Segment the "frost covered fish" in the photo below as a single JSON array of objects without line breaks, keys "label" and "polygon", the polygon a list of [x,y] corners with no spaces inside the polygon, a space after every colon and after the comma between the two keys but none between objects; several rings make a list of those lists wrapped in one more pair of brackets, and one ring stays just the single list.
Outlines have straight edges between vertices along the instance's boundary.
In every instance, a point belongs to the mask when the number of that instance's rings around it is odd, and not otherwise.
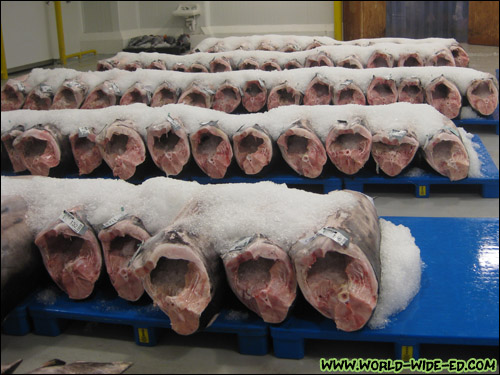
[{"label": "frost covered fish", "polygon": [[254,175],[259,173],[270,164],[272,159],[275,154],[273,143],[268,131],[256,124],[251,127],[248,127],[234,134],[232,139],[235,159],[240,168],[248,175]]},{"label": "frost covered fish", "polygon": [[300,91],[292,87],[285,82],[272,88],[272,89],[269,93],[267,101],[267,109],[270,110],[277,107],[281,106],[294,105],[299,105],[302,99],[302,95]]},{"label": "frost covered fish", "polygon": [[370,57],[368,60],[367,64],[367,68],[377,68],[386,67],[391,68],[394,64],[394,57],[390,54],[386,53],[382,51],[376,50]]},{"label": "frost covered fish", "polygon": [[458,116],[460,112],[462,98],[460,92],[454,83],[442,76],[434,79],[425,87],[425,95],[426,101],[440,112],[449,118],[452,119]]},{"label": "frost covered fish", "polygon": [[117,215],[102,224],[98,233],[98,237],[101,243],[106,269],[112,284],[120,297],[129,301],[136,301],[142,296],[144,289],[141,281],[132,271],[127,265],[140,244],[150,238],[150,235],[139,218],[133,215]]},{"label": "frost covered fish", "polygon": [[169,82],[162,82],[155,90],[151,102],[151,107],[158,107],[169,104],[173,103],[177,103],[181,90],[173,87]]},{"label": "frost covered fish", "polygon": [[39,252],[33,242],[34,238],[34,234],[29,227],[27,223],[27,217],[28,205],[24,198],[20,196],[14,196],[6,197],[2,196],[1,201],[1,321],[3,321],[7,314],[14,308],[33,290],[37,287],[42,278],[44,272],[42,260]]},{"label": "frost covered fish", "polygon": [[53,87],[44,83],[41,83],[34,88],[34,89],[30,91],[27,97],[23,106],[23,109],[38,110],[47,110],[51,107],[54,95]]},{"label": "frost covered fish", "polygon": [[183,220],[196,212],[198,205],[195,201],[185,207],[172,224],[162,230],[145,242],[136,253],[130,262],[130,266],[138,277],[142,278],[144,287],[147,293],[160,308],[170,319],[173,331],[183,335],[188,335],[206,327],[220,310],[224,289],[224,275],[221,260],[215,250],[211,239],[204,236],[191,235],[188,225],[183,224]]},{"label": "frost covered fish", "polygon": [[54,124],[40,124],[26,130],[15,138],[12,144],[22,163],[33,175],[37,175],[48,176],[51,169],[57,167],[61,170],[69,160],[71,151],[69,141]]},{"label": "frost covered fish", "polygon": [[263,81],[259,80],[249,80],[251,81],[246,81],[242,89],[243,93],[242,99],[242,103],[245,109],[250,113],[257,112],[265,106],[267,102],[267,89]]},{"label": "frost covered fish", "polygon": [[375,207],[368,197],[360,193],[344,190],[357,200],[357,205],[349,209],[340,209],[328,217],[323,227],[315,232],[313,236],[306,236],[295,243],[289,253],[295,266],[298,284],[306,300],[324,316],[334,320],[338,329],[349,332],[361,329],[370,318],[377,304],[380,275],[380,231],[378,217]]},{"label": "frost covered fish", "polygon": [[235,111],[241,103],[241,94],[238,86],[226,80],[222,85],[218,87],[214,95],[212,109],[225,112],[226,113],[231,113]]},{"label": "frost covered fish", "polygon": [[20,77],[12,78],[7,81],[1,91],[1,111],[8,111],[20,109],[24,104],[26,97],[31,90],[32,87],[26,82],[30,74],[27,74]]},{"label": "frost covered fish", "polygon": [[327,105],[331,103],[333,95],[333,90],[330,82],[320,75],[316,75],[312,81],[308,85],[305,92],[303,100],[304,105]]},{"label": "frost covered fish", "polygon": [[212,178],[220,179],[224,177],[231,163],[233,156],[233,152],[229,138],[225,132],[220,129],[216,122],[211,121],[207,123],[202,123],[200,128],[194,133],[190,135],[191,148],[194,160],[203,172]]},{"label": "frost covered fish", "polygon": [[45,363],[39,368],[26,373],[29,374],[120,374],[126,371],[134,363],[130,362],[92,362],[78,361],[66,364],[66,362],[58,359],[54,359]]},{"label": "frost covered fish", "polygon": [[22,158],[21,154],[13,145],[14,140],[19,136],[23,134],[24,130],[24,126],[18,125],[1,135],[1,139],[13,168],[13,171],[17,173],[26,170],[26,167]]},{"label": "frost covered fish", "polygon": [[71,79],[63,82],[63,83],[57,90],[55,94],[53,102],[50,109],[78,109],[83,103],[88,91],[88,85],[81,81],[76,79]]},{"label": "frost covered fish", "polygon": [[366,99],[365,95],[359,86],[355,84],[352,80],[348,80],[341,83],[335,88],[333,98],[333,105],[340,105],[351,104],[366,105]]},{"label": "frost covered fish", "polygon": [[290,308],[295,299],[297,286],[294,268],[286,251],[261,234],[239,240],[231,249],[221,255],[224,265],[229,285],[240,301],[262,318],[266,323],[281,323],[287,316]]},{"label": "frost covered fish", "polygon": [[490,115],[494,112],[498,105],[498,90],[494,83],[492,79],[478,79],[471,82],[467,89],[466,94],[467,99],[472,108],[474,109],[482,115],[486,116]]},{"label": "frost covered fish", "polygon": [[183,91],[178,100],[178,103],[182,103],[188,105],[204,108],[211,108],[213,99],[213,93],[212,91],[200,86],[195,82],[193,82]]},{"label": "frost covered fish", "polygon": [[89,94],[85,100],[81,108],[84,109],[94,109],[103,108],[119,104],[120,100],[121,92],[115,82],[107,80],[103,82],[94,88]]},{"label": "frost covered fish", "polygon": [[469,175],[470,160],[466,149],[462,141],[458,130],[454,123],[450,120],[444,119],[445,123],[445,127],[428,138],[423,148],[424,152],[424,157],[431,167],[439,173],[447,177],[452,181],[460,180],[465,178]]},{"label": "frost covered fish", "polygon": [[357,118],[352,121],[337,121],[337,124],[332,127],[326,139],[325,144],[326,151],[332,163],[342,172],[351,175],[359,171],[365,164],[369,158],[372,145],[372,134],[366,127],[364,120],[360,118]]},{"label": "frost covered fish", "polygon": [[396,84],[393,79],[378,76],[374,76],[367,89],[366,98],[368,104],[373,105],[382,105],[389,104],[397,102],[398,94]]},{"label": "frost covered fish", "polygon": [[150,106],[152,95],[151,88],[145,85],[140,82],[136,82],[136,83],[126,90],[120,100],[120,105],[127,105],[135,103],[143,103]]},{"label": "frost covered fish", "polygon": [[151,126],[147,128],[147,148],[156,166],[165,172],[167,176],[172,175],[178,175],[189,161],[191,155],[189,142],[187,133],[183,124],[180,120],[168,116],[166,120]]},{"label": "frost covered fish", "polygon": [[407,78],[403,78],[400,82],[398,86],[398,102],[407,102],[415,104],[423,103],[425,98],[425,93],[419,78],[414,78],[411,77]]},{"label": "frost covered fish", "polygon": [[92,228],[84,216],[83,207],[76,207],[62,213],[60,217],[35,236],[35,243],[39,248],[45,267],[53,280],[71,299],[83,299],[88,297],[92,292],[101,272],[102,261],[101,248]]},{"label": "frost covered fish", "polygon": [[79,175],[89,174],[101,165],[103,159],[96,140],[97,135],[95,133],[93,128],[89,128],[83,127],[69,135],[69,139],[74,160],[79,170]]},{"label": "frost covered fish", "polygon": [[114,175],[126,180],[132,177],[136,171],[136,167],[144,162],[146,157],[146,148],[143,140],[141,136],[135,129],[135,124],[130,120],[116,120],[100,132],[96,139],[99,148],[104,160],[112,170]]},{"label": "frost covered fish", "polygon": [[389,131],[383,130],[376,132],[372,137],[372,148],[371,152],[378,168],[382,169],[388,176],[397,176],[412,161],[419,147],[419,143],[415,133],[411,129],[393,130]]},{"label": "frost covered fish", "polygon": [[310,122],[302,119],[295,122],[284,132],[280,136],[277,141],[277,144],[280,149],[282,155],[287,164],[299,174],[311,178],[315,178],[320,175],[327,160],[326,151],[321,141],[311,128]]}]

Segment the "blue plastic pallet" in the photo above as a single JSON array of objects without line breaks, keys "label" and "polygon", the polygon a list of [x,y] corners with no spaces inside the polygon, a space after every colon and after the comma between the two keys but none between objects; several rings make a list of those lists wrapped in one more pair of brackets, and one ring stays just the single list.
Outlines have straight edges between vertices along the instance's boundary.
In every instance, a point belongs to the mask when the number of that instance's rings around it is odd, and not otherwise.
[{"label": "blue plastic pallet", "polygon": [[[80,301],[71,300],[61,290],[53,291],[54,299],[47,303],[40,301],[35,295],[28,303],[29,314],[33,321],[34,333],[46,336],[58,336],[62,331],[68,320],[76,320],[127,325],[133,326],[136,344],[144,346],[156,346],[158,339],[158,330],[164,328],[171,328],[169,318],[158,308],[153,307],[152,303],[143,304],[131,303],[118,297],[116,293],[105,290],[97,290],[91,298]],[[218,317],[209,327],[202,332],[229,333],[238,335],[239,350],[240,354],[257,355],[264,355],[268,353],[268,325],[255,315],[247,313],[238,315],[234,319],[232,311],[222,310]]]},{"label": "blue plastic pallet", "polygon": [[481,170],[483,176],[478,178],[473,178],[469,177],[465,179],[457,181],[451,181],[446,177],[440,175],[435,171],[430,172],[424,171],[418,176],[414,176],[406,174],[402,174],[394,177],[390,177],[382,175],[374,175],[367,171],[363,171],[352,177],[344,177],[344,188],[356,191],[363,192],[366,184],[382,185],[414,185],[416,198],[428,198],[429,196],[431,185],[452,185],[456,186],[467,185],[480,185],[483,198],[499,198],[499,171],[478,135],[474,135],[473,141],[479,145],[478,154],[482,163]]},{"label": "blue plastic pallet", "polygon": [[270,326],[272,340],[276,357],[296,359],[304,358],[304,339],[313,339],[384,342],[395,343],[395,358],[406,360],[419,357],[419,348],[421,344],[449,344],[499,346],[499,218],[431,218],[409,217],[384,217],[389,221],[409,227],[417,245],[421,251],[421,257],[425,265],[422,272],[421,289],[405,310],[390,319],[390,323],[384,329],[372,330],[366,327],[356,332],[344,332],[337,330],[334,322],[318,313],[308,318],[298,318],[293,315],[280,325]]},{"label": "blue plastic pallet", "polygon": [[30,320],[28,312],[28,308],[29,301],[31,301],[34,295],[33,293],[29,296],[8,314],[5,319],[2,323],[2,333],[10,335],[22,336],[28,334],[32,329],[31,318]]}]

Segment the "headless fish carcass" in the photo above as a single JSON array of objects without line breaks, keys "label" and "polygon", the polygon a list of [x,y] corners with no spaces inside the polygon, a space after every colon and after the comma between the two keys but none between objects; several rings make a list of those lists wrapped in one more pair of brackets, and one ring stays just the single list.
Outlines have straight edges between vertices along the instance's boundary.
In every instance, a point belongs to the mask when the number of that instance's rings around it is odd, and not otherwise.
[{"label": "headless fish carcass", "polygon": [[342,208],[328,217],[323,227],[312,236],[306,236],[295,243],[289,253],[296,270],[298,284],[306,300],[318,311],[327,318],[334,320],[338,329],[349,332],[361,329],[370,318],[377,304],[381,268],[380,261],[380,228],[376,210],[370,198],[361,193],[345,190],[356,198],[357,204],[351,208]]}]

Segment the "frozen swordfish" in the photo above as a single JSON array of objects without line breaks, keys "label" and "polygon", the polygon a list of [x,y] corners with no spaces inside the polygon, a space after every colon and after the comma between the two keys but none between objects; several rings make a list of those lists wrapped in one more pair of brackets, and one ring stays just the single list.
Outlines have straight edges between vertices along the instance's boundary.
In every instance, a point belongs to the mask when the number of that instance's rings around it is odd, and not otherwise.
[{"label": "frozen swordfish", "polygon": [[349,332],[361,329],[370,318],[377,304],[381,268],[380,261],[380,230],[377,212],[370,198],[361,193],[345,190],[356,198],[357,204],[351,208],[343,208],[329,216],[324,226],[311,237],[306,236],[295,243],[289,252],[295,267],[299,286],[306,300],[318,311],[326,317],[334,320],[338,329]]}]

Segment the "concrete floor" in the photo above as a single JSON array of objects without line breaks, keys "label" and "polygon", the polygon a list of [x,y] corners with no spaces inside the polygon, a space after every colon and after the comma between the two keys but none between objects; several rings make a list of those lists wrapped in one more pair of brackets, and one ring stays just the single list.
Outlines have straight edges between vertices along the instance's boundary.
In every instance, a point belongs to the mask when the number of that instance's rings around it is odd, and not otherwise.
[{"label": "concrete floor", "polygon": [[[74,321],[59,337],[47,337],[30,334],[21,337],[1,335],[2,364],[8,363],[20,358],[24,360],[16,372],[21,373],[36,368],[49,359],[59,358],[69,362],[78,360],[93,361],[130,361],[135,363],[126,373],[198,373],[202,372],[223,373],[319,373],[319,358],[393,358],[394,351],[393,345],[384,343],[334,342],[319,340],[305,340],[305,358],[298,360],[277,359],[272,353],[272,344],[270,354],[260,357],[240,355],[237,351],[237,340],[235,335],[201,333],[193,336],[185,337],[177,335],[171,331],[165,330],[158,345],[154,347],[140,347],[134,343],[132,327],[79,322]],[[412,189],[400,191],[383,189],[367,192],[374,196],[379,216],[471,217],[499,217],[499,199],[483,199],[478,191],[465,192],[431,189],[430,198],[426,199],[415,198]],[[422,345],[421,357],[446,359],[451,358],[498,358],[498,347],[480,347],[456,345]],[[471,68],[492,73],[498,68],[499,48],[464,44],[469,55]],[[492,127],[465,127],[469,132],[479,135],[498,169],[499,163],[499,138]],[[69,61],[67,67],[84,71],[95,70],[96,61],[107,56],[96,56],[86,55],[80,61],[73,59]]]}]

